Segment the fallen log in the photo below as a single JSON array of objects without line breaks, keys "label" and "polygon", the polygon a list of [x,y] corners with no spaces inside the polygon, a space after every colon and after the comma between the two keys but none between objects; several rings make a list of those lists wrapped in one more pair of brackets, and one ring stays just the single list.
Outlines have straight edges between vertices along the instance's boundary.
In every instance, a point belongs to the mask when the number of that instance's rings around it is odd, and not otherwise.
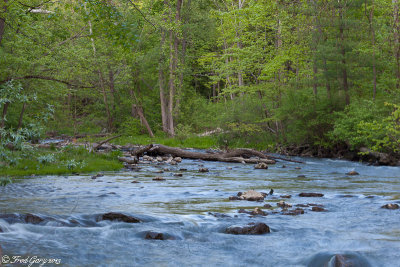
[{"label": "fallen log", "polygon": [[[254,150],[248,149],[238,149],[234,151],[226,153],[212,153],[214,154],[206,153],[194,152],[172,147],[161,145],[153,145],[153,147],[148,151],[152,154],[160,155],[164,155],[169,154],[174,157],[178,157],[190,159],[198,159],[208,161],[234,162],[239,163],[256,163],[263,162],[269,164],[273,164],[276,162],[270,159],[266,156],[260,152]],[[250,156],[258,157],[260,158],[243,158]]]},{"label": "fallen log", "polygon": [[267,156],[267,157],[275,160],[281,160],[291,162],[304,164],[305,162],[294,160],[285,158],[279,157],[268,155]]},{"label": "fallen log", "polygon": [[131,155],[135,157],[140,157],[146,152],[150,150],[153,146],[153,144],[150,144],[148,145],[135,150],[131,151]]},{"label": "fallen log", "polygon": [[98,149],[104,144],[112,140],[122,136],[123,135],[116,135],[118,136],[111,137],[105,140],[98,143],[93,149],[93,150],[97,150]]}]

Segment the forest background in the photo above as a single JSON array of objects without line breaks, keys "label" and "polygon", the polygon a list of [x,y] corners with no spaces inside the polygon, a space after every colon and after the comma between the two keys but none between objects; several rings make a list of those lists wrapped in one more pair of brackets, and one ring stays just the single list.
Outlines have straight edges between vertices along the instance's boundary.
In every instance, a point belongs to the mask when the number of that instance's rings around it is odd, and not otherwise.
[{"label": "forest background", "polygon": [[[36,141],[48,135],[69,135],[105,133],[119,133],[123,136],[115,141],[120,143],[157,142],[176,144],[188,144],[193,147],[248,147],[283,152],[304,147],[312,156],[330,156],[365,148],[394,155],[398,154],[400,147],[400,28],[398,0],[342,0],[334,1],[316,0],[278,1],[266,0],[70,0],[57,1],[44,0],[0,0],[0,152],[4,165],[11,149],[20,151],[25,141]],[[214,134],[202,138],[198,135],[208,131]]]}]

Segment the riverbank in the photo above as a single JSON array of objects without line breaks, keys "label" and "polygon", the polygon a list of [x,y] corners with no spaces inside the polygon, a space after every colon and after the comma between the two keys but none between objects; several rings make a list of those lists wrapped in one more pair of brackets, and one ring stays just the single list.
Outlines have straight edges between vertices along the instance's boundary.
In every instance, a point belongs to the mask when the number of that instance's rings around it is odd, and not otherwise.
[{"label": "riverbank", "polygon": [[42,148],[30,148],[23,151],[9,151],[0,163],[0,177],[13,177],[11,178],[42,175],[57,175],[79,173],[88,173],[102,171],[115,171],[119,170],[123,167],[122,163],[118,161],[118,156],[122,154],[117,151],[102,153],[91,153],[83,147],[67,146],[59,148],[54,147]]}]

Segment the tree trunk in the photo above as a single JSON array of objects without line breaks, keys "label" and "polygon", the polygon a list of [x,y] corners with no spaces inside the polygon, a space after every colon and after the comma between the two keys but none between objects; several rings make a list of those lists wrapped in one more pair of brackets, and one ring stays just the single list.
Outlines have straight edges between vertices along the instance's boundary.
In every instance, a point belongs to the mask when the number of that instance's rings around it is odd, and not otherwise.
[{"label": "tree trunk", "polygon": [[9,102],[5,102],[7,103],[4,103],[3,108],[2,116],[0,124],[0,128],[4,128],[5,124],[6,117],[8,109],[10,103]]},{"label": "tree trunk", "polygon": [[17,130],[21,128],[22,127],[23,117],[27,104],[24,102],[22,107],[18,123]]},{"label": "tree trunk", "polygon": [[[0,16],[0,46],[2,41],[2,40],[5,30],[5,18],[1,18]],[[7,0],[3,0],[3,9],[4,15],[7,11],[7,8],[6,3],[7,5]]]},{"label": "tree trunk", "polygon": [[140,106],[138,107],[136,107],[137,112],[140,119],[142,123],[146,128],[150,137],[154,138],[155,137],[147,120],[144,115],[143,110],[144,109]]},{"label": "tree trunk", "polygon": [[346,105],[349,105],[350,103],[349,89],[348,82],[348,78],[346,60],[346,53],[344,43],[344,34],[343,17],[343,13],[342,6],[339,11],[340,19],[339,24],[340,22],[339,30],[340,36],[340,51],[342,58],[341,63],[342,61],[342,75],[343,85],[343,89],[345,93],[345,101]]},{"label": "tree trunk", "polygon": [[396,77],[397,79],[396,84],[396,88],[399,89],[400,85],[400,39],[399,41],[400,36],[399,29],[400,31],[399,18],[399,7],[398,0],[392,0],[393,6],[393,13],[394,41],[394,51],[396,63]]},{"label": "tree trunk", "polygon": [[[159,62],[159,66],[158,77],[159,81],[160,99],[161,109],[162,127],[163,131],[167,133],[169,128],[168,123],[167,112],[168,102],[166,97],[165,88],[165,80],[163,68],[164,62],[164,58],[163,51],[161,51]],[[160,45],[161,49],[162,50],[165,43],[165,32],[162,32],[162,36]]]}]

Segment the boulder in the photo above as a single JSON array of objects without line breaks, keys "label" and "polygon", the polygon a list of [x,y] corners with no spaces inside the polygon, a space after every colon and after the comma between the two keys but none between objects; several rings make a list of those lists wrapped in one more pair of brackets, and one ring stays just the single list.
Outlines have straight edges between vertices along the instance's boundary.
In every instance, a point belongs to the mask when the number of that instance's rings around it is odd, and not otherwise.
[{"label": "boulder", "polygon": [[300,193],[299,196],[302,197],[322,197],[325,195],[321,193]]},{"label": "boulder", "polygon": [[392,210],[399,209],[399,205],[397,204],[393,204],[389,203],[391,204],[387,204],[381,207],[381,208],[388,209]]},{"label": "boulder", "polygon": [[265,163],[262,162],[257,164],[253,167],[256,169],[268,169],[268,165]]},{"label": "boulder", "polygon": [[240,197],[241,200],[254,201],[260,201],[264,200],[265,196],[261,193],[253,190],[249,190],[249,191],[243,193]]},{"label": "boulder", "polygon": [[267,233],[270,233],[270,229],[269,226],[263,223],[257,223],[253,225],[248,224],[250,225],[239,227],[241,226],[232,226],[227,228],[225,232],[225,233],[229,234],[242,235],[259,235]]},{"label": "boulder", "polygon": [[131,216],[120,213],[112,212],[104,214],[98,216],[96,220],[97,222],[105,220],[112,221],[120,221],[128,223],[137,223],[141,222],[140,220]]},{"label": "boulder", "polygon": [[38,224],[44,221],[45,220],[40,217],[36,215],[30,214],[26,214],[24,219],[26,223],[34,224]]}]

